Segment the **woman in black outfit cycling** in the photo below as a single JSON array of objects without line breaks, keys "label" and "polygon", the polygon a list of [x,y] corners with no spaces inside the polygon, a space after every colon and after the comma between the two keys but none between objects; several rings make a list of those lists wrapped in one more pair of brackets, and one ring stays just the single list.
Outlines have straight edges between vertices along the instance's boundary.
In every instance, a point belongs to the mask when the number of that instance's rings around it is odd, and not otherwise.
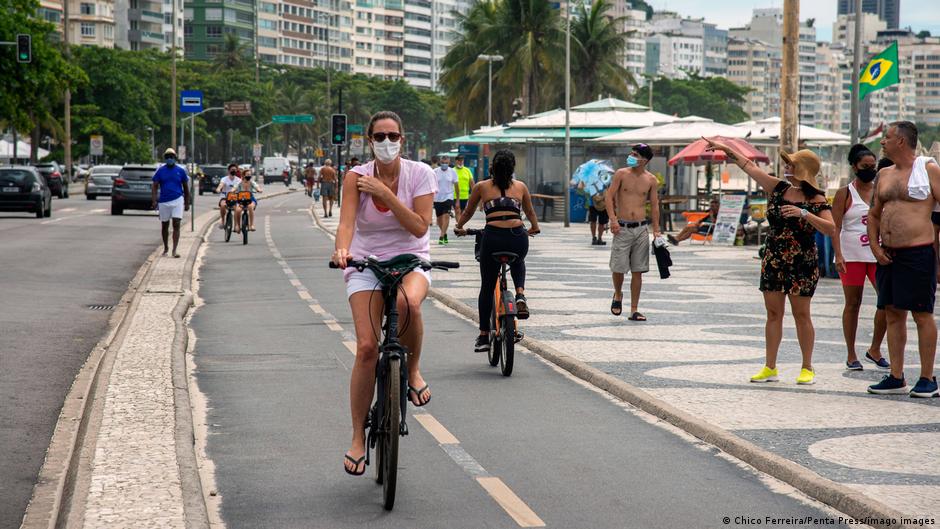
[{"label": "woman in black outfit cycling", "polygon": [[[466,230],[462,228],[472,217],[478,205],[482,202],[486,219],[486,224],[481,244],[479,261],[482,280],[478,302],[480,335],[475,342],[475,352],[486,352],[489,347],[490,314],[494,300],[494,288],[501,264],[491,257],[495,252],[511,252],[520,256],[510,267],[511,275],[516,291],[517,318],[526,319],[530,317],[524,293],[525,269],[524,260],[529,247],[528,237],[540,233],[538,222],[527,186],[513,178],[515,163],[514,155],[509,150],[500,150],[494,155],[491,171],[491,178],[473,187],[468,203],[455,227],[455,235],[466,235]],[[524,227],[521,214],[523,209],[532,226],[527,231]]]}]

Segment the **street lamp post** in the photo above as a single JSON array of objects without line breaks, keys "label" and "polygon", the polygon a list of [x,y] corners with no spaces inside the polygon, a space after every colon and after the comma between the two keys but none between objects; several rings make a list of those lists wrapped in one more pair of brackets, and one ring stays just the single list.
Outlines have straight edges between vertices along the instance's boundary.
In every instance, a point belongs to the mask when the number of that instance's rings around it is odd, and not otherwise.
[{"label": "street lamp post", "polygon": [[150,145],[151,161],[156,159],[155,147],[154,128],[150,126],[145,127],[150,133]]},{"label": "street lamp post", "polygon": [[570,227],[570,213],[569,211],[570,203],[568,184],[570,180],[571,156],[570,119],[570,86],[571,82],[570,73],[570,49],[571,27],[570,10],[571,12],[571,2],[568,2],[565,7],[566,11],[566,29],[565,62],[565,167],[563,172],[564,178],[562,188],[564,214],[563,212],[564,227]]},{"label": "street lamp post", "polygon": [[[194,123],[195,117],[210,111],[220,110],[224,107],[211,107],[205,109],[200,112],[191,114],[188,118],[184,118],[180,122],[184,124],[186,119],[190,119],[190,151],[187,157],[190,158],[192,165],[192,173],[195,173],[195,162]],[[190,194],[191,206],[191,231],[194,231],[195,209],[195,183],[194,174],[190,175],[191,190]],[[185,144],[185,135],[179,139]]]},{"label": "street lamp post", "polygon": [[488,115],[487,124],[488,127],[493,125],[492,114],[492,63],[495,61],[502,61],[504,56],[498,55],[492,55],[482,54],[478,55],[478,59],[488,62],[488,98],[487,111]]},{"label": "street lamp post", "polygon": [[[273,120],[266,123],[255,128],[255,144],[259,144],[259,134],[260,130],[269,126],[273,124]],[[260,174],[260,169],[257,163],[254,170]],[[263,175],[260,176],[263,182]]]}]

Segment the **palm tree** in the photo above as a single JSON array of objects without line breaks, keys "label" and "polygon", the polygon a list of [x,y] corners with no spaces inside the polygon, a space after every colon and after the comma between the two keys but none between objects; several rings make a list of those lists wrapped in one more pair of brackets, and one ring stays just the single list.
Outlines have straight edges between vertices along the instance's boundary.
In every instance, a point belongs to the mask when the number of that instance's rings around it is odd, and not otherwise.
[{"label": "palm tree", "polygon": [[572,27],[572,80],[574,87],[574,100],[579,103],[589,102],[604,94],[625,99],[631,88],[637,86],[633,76],[623,65],[623,54],[628,33],[619,31],[624,19],[611,17],[608,13],[613,7],[609,0],[594,0],[589,9],[584,3],[580,3],[573,12]]},{"label": "palm tree", "polygon": [[[281,86],[278,90],[276,109],[277,114],[289,115],[306,113],[307,108],[304,101],[304,91],[298,84],[289,83]],[[284,144],[284,151],[283,156],[287,156],[291,144],[292,134],[294,125],[284,124],[282,128]]]},{"label": "palm tree", "polygon": [[218,72],[229,70],[241,69],[247,66],[251,51],[248,45],[244,42],[236,35],[232,33],[225,33],[222,51],[217,54],[214,59],[215,69]]}]

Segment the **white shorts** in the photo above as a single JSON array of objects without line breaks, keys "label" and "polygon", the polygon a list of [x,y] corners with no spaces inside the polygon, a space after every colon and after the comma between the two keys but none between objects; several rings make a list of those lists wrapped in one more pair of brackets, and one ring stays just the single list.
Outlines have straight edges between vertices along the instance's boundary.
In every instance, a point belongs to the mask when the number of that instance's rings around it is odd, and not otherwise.
[{"label": "white shorts", "polygon": [[184,210],[184,197],[181,196],[176,199],[171,201],[158,203],[158,208],[160,220],[162,222],[169,222],[171,218],[178,219],[182,219]]},{"label": "white shorts", "polygon": [[[374,273],[370,269],[366,269],[361,272],[354,270],[346,277],[346,283],[347,299],[357,292],[368,291],[381,290],[381,285]],[[413,273],[418,273],[425,277],[429,288],[431,285],[431,275],[429,271],[425,271],[419,267],[414,269]]]}]

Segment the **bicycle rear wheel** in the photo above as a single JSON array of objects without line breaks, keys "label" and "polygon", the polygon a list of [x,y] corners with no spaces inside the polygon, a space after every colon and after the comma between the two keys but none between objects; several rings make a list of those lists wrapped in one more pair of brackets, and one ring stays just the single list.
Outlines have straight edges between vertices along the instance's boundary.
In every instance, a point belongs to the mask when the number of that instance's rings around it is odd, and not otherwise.
[{"label": "bicycle rear wheel", "polygon": [[379,440],[381,455],[377,465],[381,467],[383,490],[384,508],[389,511],[393,509],[396,492],[398,455],[400,435],[401,413],[401,382],[400,359],[390,359],[388,365],[385,411],[385,417],[382,424],[386,426],[385,433]]},{"label": "bicycle rear wheel", "polygon": [[502,316],[502,323],[500,331],[502,345],[499,357],[499,361],[502,374],[507,377],[511,375],[513,369],[514,357],[515,329],[515,316],[507,314]]},{"label": "bicycle rear wheel", "polygon": [[491,312],[490,319],[490,330],[489,335],[490,345],[488,353],[488,357],[489,365],[494,367],[499,364],[501,343],[500,345],[499,333],[497,331],[496,313],[495,310]]},{"label": "bicycle rear wheel", "polygon": [[247,245],[248,241],[248,237],[249,227],[248,222],[249,218],[247,213],[243,213],[241,219],[242,225],[243,245]]}]

